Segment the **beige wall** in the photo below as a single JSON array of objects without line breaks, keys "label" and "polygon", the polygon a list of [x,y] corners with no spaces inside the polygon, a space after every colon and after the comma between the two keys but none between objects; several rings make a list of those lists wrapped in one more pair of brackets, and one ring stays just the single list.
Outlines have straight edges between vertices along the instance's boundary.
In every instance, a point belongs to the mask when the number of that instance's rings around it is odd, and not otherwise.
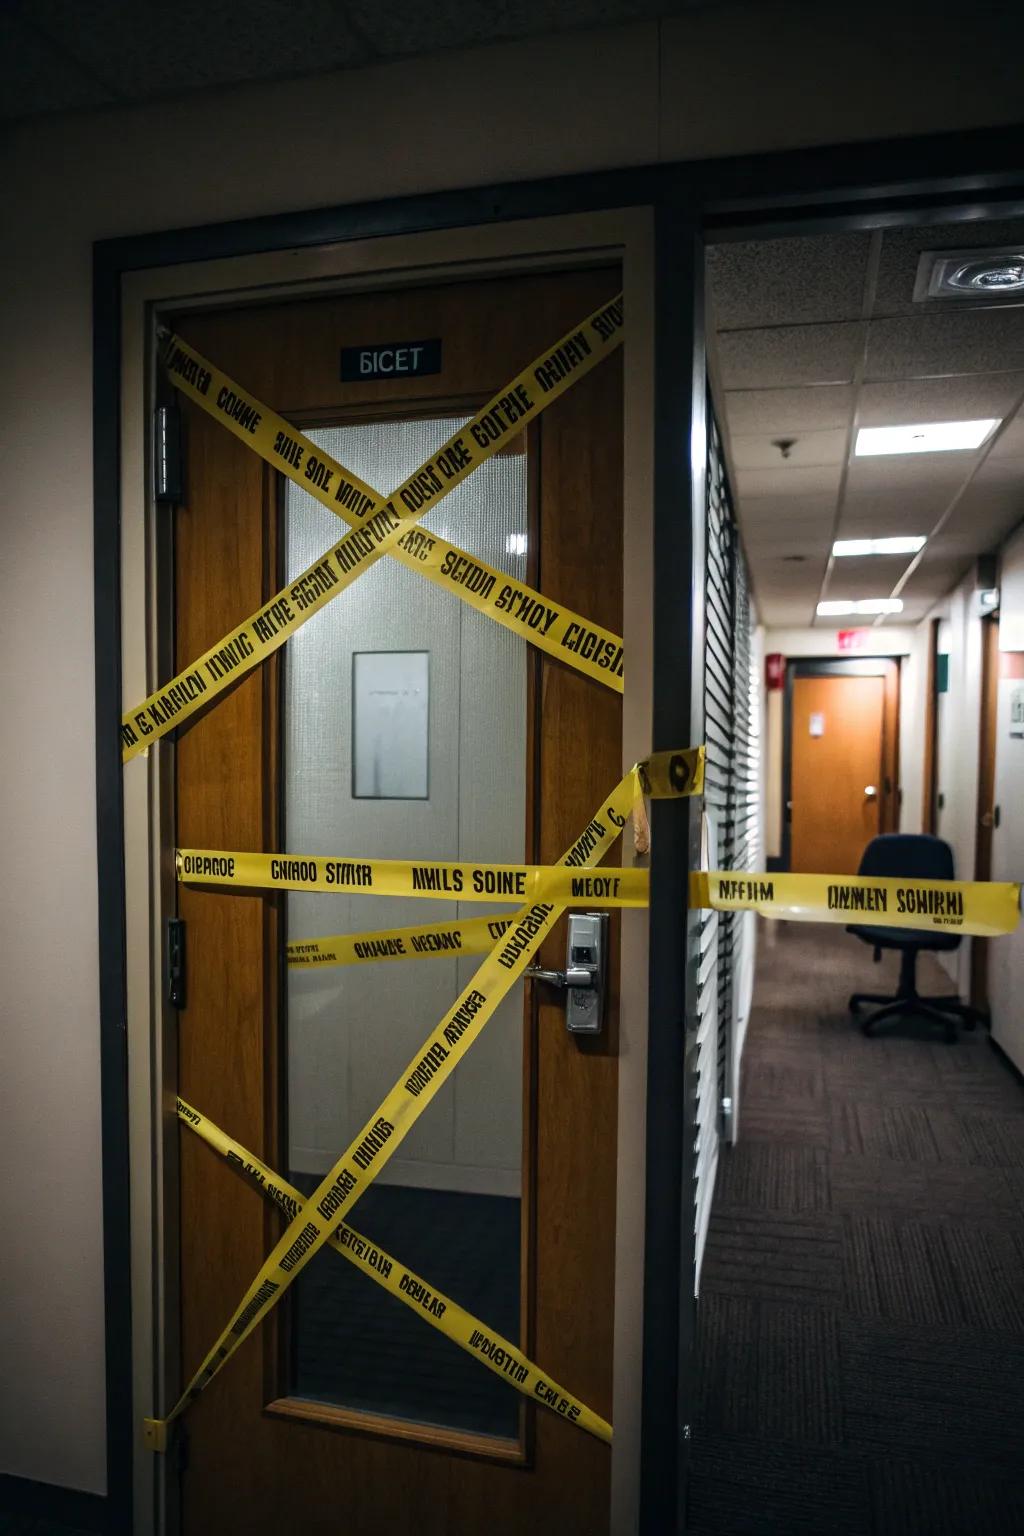
[{"label": "beige wall", "polygon": [[860,8],[855,27],[846,13],[808,4],[708,7],[666,23],[528,43],[136,109],[28,123],[9,132],[5,158],[6,237],[0,256],[2,345],[0,495],[6,525],[0,596],[6,653],[0,704],[8,745],[3,788],[6,856],[0,962],[4,974],[0,1090],[0,1220],[10,1236],[0,1328],[0,1471],[95,1491],[104,1487],[104,1433],[92,626],[90,246],[97,238],[419,191],[677,158],[1008,122],[1022,113],[1017,62],[1000,46],[999,31],[972,12],[969,61],[961,28],[928,26],[928,68],[921,69],[921,19],[895,19],[891,7]]},{"label": "beige wall", "polygon": [[[1007,676],[1011,669],[1004,661],[998,689],[995,800],[1001,811],[1000,826],[993,832],[992,879],[1024,881],[1024,740],[1019,723],[1011,721],[1011,698],[1024,689],[1024,681]],[[989,945],[989,986],[993,1037],[1024,1073],[1024,1007],[1020,1004],[1024,991],[1024,925],[1013,934]],[[1003,550],[1000,568],[1000,658],[1012,653],[1017,664],[1024,649],[1024,527],[1019,528]]]}]

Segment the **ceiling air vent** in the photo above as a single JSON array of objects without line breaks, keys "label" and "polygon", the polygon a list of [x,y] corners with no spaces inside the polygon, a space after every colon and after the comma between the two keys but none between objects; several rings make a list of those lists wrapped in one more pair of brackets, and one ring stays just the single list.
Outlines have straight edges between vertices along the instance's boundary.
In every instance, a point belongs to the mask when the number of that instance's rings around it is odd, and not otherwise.
[{"label": "ceiling air vent", "polygon": [[914,293],[915,303],[938,298],[944,299],[1017,298],[1024,295],[1024,239],[1018,245],[995,249],[970,249],[955,251],[923,252],[920,257]]}]

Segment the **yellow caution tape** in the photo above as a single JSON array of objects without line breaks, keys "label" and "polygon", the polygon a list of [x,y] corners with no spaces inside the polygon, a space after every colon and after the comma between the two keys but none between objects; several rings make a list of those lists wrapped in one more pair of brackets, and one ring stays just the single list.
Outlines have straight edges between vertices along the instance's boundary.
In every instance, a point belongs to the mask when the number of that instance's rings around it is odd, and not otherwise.
[{"label": "yellow caution tape", "polygon": [[351,934],[343,934],[291,940],[287,946],[287,961],[290,968],[318,968],[384,961],[450,957],[467,954],[487,953],[515,921],[514,917],[473,918],[449,923],[403,927]]},{"label": "yellow caution tape", "polygon": [[[384,554],[394,550],[409,527],[471,473],[618,346],[623,336],[621,295],[600,308],[533,361],[383,502],[291,583],[176,676],[122,717],[122,759],[126,762],[202,708],[277,649],[315,613],[340,594]],[[237,423],[253,434],[261,423],[240,410]]]},{"label": "yellow caution tape", "polygon": [[541,896],[566,904],[583,901],[611,907],[634,907],[647,905],[648,872],[642,869],[611,868],[598,874],[557,866],[363,859],[186,849],[176,852],[178,881],[194,884],[460,901],[495,901],[521,904]]},{"label": "yellow caution tape", "polygon": [[704,785],[705,749],[702,747],[656,753],[636,765],[636,772],[642,793],[652,798],[668,798],[702,794]]},{"label": "yellow caution tape", "polygon": [[[598,1438],[609,1443],[612,1437],[611,1425],[534,1364],[514,1345],[370,1240],[343,1222],[327,1242],[343,1257],[439,1331],[531,1401],[538,1402]],[[304,1200],[300,1192],[188,1103],[177,1098],[177,1116],[290,1218],[294,1218]]]},{"label": "yellow caution tape", "polygon": [[[532,904],[516,913],[515,924],[501,938],[373,1115],[304,1203],[244,1294],[237,1308],[167,1417],[144,1421],[145,1444],[155,1451],[165,1448],[168,1428],[199,1395],[282,1295],[384,1166],[483,1029],[565,908],[547,899],[542,878]],[[599,808],[564,858],[574,868],[593,868],[618,837],[641,790],[641,765],[633,766]],[[642,765],[654,794],[696,794],[703,775],[703,747],[689,752],[693,768],[686,788],[666,771],[676,753],[659,753]]]},{"label": "yellow caution tape", "polygon": [[[488,952],[507,929],[515,923],[516,917],[471,918],[446,924],[424,925],[291,940],[287,946],[288,965],[293,968],[310,968]],[[704,747],[656,754],[636,766],[638,797],[634,809],[643,807],[639,795],[644,786],[658,798],[701,793],[703,788]],[[587,854],[592,835],[588,829],[567,856],[577,862]]]},{"label": "yellow caution tape", "polygon": [[1019,922],[1021,885],[1013,883],[945,881],[887,877],[717,871],[690,875],[692,905],[725,910],[752,909],[766,915],[790,920],[934,930],[953,934],[997,936],[1013,932]]},{"label": "yellow caution tape", "polygon": [[[542,595],[432,532],[412,529],[397,542],[393,556],[476,609],[552,655],[619,692],[623,690],[623,643],[621,637]],[[350,526],[358,527],[387,499],[180,338],[167,332],[162,339],[162,355],[174,385],[271,465]],[[403,498],[415,500],[421,516],[442,489],[426,468]],[[572,363],[572,353],[590,345],[585,330],[561,341],[566,363]]]}]

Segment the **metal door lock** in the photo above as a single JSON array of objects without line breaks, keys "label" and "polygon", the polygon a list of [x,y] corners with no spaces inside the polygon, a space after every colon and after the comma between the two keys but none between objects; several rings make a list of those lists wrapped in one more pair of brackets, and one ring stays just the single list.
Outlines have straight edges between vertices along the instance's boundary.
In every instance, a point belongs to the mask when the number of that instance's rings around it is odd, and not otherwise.
[{"label": "metal door lock", "polygon": [[566,970],[550,970],[534,966],[526,968],[526,976],[566,990],[566,1026],[570,1033],[596,1035],[602,1031],[607,960],[608,913],[569,913]]}]

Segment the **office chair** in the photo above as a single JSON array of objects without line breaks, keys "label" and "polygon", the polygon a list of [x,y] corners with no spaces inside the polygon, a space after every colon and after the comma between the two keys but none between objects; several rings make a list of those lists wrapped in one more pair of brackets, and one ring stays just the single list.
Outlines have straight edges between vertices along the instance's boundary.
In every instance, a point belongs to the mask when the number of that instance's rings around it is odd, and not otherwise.
[{"label": "office chair", "polygon": [[[921,997],[916,988],[916,962],[919,951],[951,951],[959,948],[961,937],[939,931],[876,926],[848,925],[847,931],[874,948],[874,961],[880,961],[882,949],[896,949],[902,954],[897,992],[893,995],[854,993],[849,1000],[849,1010],[855,1015],[862,1004],[878,1004],[862,1023],[863,1034],[870,1036],[878,1024],[889,1018],[916,1015],[944,1024],[947,1041],[955,1041],[957,1018],[970,1030],[985,1017],[955,996]],[[949,880],[956,877],[952,850],[945,841],[930,835],[886,834],[871,839],[864,852],[858,872],[861,876],[883,876]]]}]

